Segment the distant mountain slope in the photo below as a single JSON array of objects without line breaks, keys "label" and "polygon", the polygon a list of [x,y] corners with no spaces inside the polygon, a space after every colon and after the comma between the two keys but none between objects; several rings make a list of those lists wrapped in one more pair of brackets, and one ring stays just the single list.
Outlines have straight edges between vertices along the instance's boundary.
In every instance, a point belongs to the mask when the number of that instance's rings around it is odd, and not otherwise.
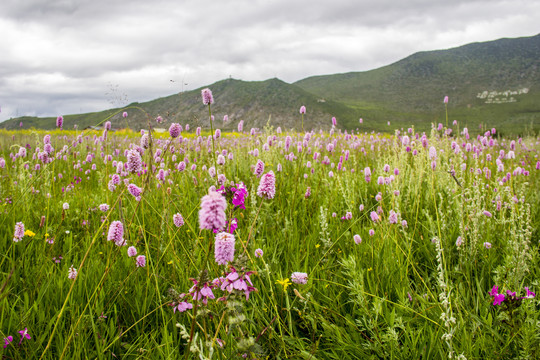
[{"label": "distant mountain slope", "polygon": [[425,120],[440,120],[444,114],[443,99],[447,94],[450,98],[449,107],[450,115],[465,121],[477,122],[481,121],[510,126],[515,122],[533,122],[537,129],[540,124],[540,35],[532,37],[500,40],[471,44],[452,49],[416,53],[393,64],[371,71],[309,77],[294,83],[300,87],[322,98],[338,101],[357,108],[375,109],[388,113],[389,120],[406,120],[408,116]]},{"label": "distant mountain slope", "polygon": [[[536,36],[476,43],[446,50],[419,52],[390,65],[371,71],[309,77],[291,85],[275,78],[264,81],[250,82],[232,79],[223,80],[208,86],[214,93],[215,103],[212,107],[217,126],[225,130],[236,129],[238,122],[244,119],[246,131],[252,127],[261,128],[267,124],[276,127],[301,129],[299,106],[304,105],[308,108],[304,121],[305,129],[321,128],[329,129],[331,116],[338,118],[338,127],[345,129],[386,130],[413,125],[419,130],[428,130],[432,122],[445,122],[443,98],[449,96],[448,108],[450,121],[457,118],[462,126],[478,130],[478,125],[497,128],[504,133],[517,133],[540,132],[540,35]],[[168,127],[171,122],[189,123],[193,127],[209,128],[207,108],[201,103],[200,88],[143,103],[135,103],[128,106],[129,117],[125,120],[118,114],[112,118],[114,127],[146,128],[148,120],[161,115],[168,122],[157,126]],[[102,112],[65,116],[65,128],[71,128],[76,123],[81,128],[97,124],[120,109],[110,109]],[[0,123],[0,128],[18,128],[19,122],[23,120],[24,127],[53,128],[56,119],[24,117]],[[231,121],[223,125],[222,119],[226,113]],[[358,123],[360,116],[365,120],[363,126]]]},{"label": "distant mountain slope", "polygon": [[[232,79],[226,79],[207,86],[212,90],[215,102],[211,107],[217,126],[224,130],[236,129],[240,120],[244,120],[244,129],[248,131],[253,127],[262,129],[267,124],[276,127],[301,129],[300,106],[305,105],[308,110],[304,118],[304,126],[306,130],[314,128],[330,129],[332,116],[348,120],[355,118],[354,110],[345,105],[331,100],[323,102],[318,101],[316,96],[296,86],[277,79],[255,82],[249,82]],[[202,104],[201,88],[142,103],[133,103],[127,106],[128,117],[124,120],[119,113],[111,118],[114,127],[120,128],[129,127],[135,129],[147,128],[148,115],[154,127],[168,127],[171,122],[189,123],[191,128],[198,126],[209,129],[208,108]],[[64,116],[64,127],[70,129],[75,123],[81,129],[98,123],[121,109],[112,109],[103,112]],[[32,127],[50,129],[55,128],[55,118],[22,117],[4,122],[0,126],[10,129],[18,128],[21,120],[25,128]],[[167,121],[160,125],[153,121],[159,114]],[[228,114],[229,122],[224,124],[222,118]],[[344,120],[342,126],[353,127]]]}]

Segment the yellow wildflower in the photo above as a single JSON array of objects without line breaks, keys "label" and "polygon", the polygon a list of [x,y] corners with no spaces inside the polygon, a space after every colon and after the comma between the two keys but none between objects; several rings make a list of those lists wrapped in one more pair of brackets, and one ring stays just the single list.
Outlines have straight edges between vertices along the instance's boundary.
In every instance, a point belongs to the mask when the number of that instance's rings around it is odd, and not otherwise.
[{"label": "yellow wildflower", "polygon": [[29,236],[32,237],[36,235],[35,233],[30,230],[26,230],[24,233],[25,236]]},{"label": "yellow wildflower", "polygon": [[283,290],[286,292],[288,286],[291,285],[290,279],[288,278],[284,278],[286,279],[278,280],[277,279],[276,284],[279,284],[283,286]]}]

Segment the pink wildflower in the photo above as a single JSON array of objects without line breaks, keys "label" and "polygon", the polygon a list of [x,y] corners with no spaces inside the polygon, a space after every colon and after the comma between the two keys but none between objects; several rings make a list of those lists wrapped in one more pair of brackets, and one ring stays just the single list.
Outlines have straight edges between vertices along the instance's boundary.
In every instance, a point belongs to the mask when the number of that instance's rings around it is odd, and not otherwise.
[{"label": "pink wildflower", "polygon": [[296,284],[306,284],[308,280],[308,276],[307,273],[299,272],[293,272],[291,275],[291,281]]},{"label": "pink wildflower", "polygon": [[255,250],[255,257],[259,258],[263,256],[263,254],[264,254],[262,249],[259,248]]},{"label": "pink wildflower", "polygon": [[224,228],[226,224],[226,216],[225,211],[227,207],[227,202],[225,198],[220,194],[216,191],[210,190],[209,194],[204,196],[201,201],[201,208],[199,212],[199,221],[200,229],[220,230]]},{"label": "pink wildflower", "polygon": [[210,89],[206,88],[202,90],[201,89],[202,100],[204,105],[211,105],[214,101],[212,93]]},{"label": "pink wildflower", "polygon": [[62,129],[63,125],[63,120],[64,120],[62,116],[58,116],[56,120],[56,126],[61,129]]},{"label": "pink wildflower", "polygon": [[360,244],[362,241],[361,237],[359,236],[361,235],[355,234],[353,237],[353,239],[355,243],[356,244]]},{"label": "pink wildflower", "polygon": [[21,241],[24,236],[25,228],[24,224],[21,222],[17,222],[15,226],[13,242],[17,242]]},{"label": "pink wildflower", "polygon": [[68,270],[68,278],[73,280],[74,279],[76,278],[78,274],[77,269],[74,268],[73,265],[73,263],[70,268]]},{"label": "pink wildflower", "polygon": [[131,257],[136,256],[137,252],[136,248],[134,246],[130,246],[127,251],[128,257]]},{"label": "pink wildflower", "polygon": [[110,226],[109,228],[107,240],[110,241],[114,241],[115,243],[119,243],[123,241],[124,228],[122,222],[118,221],[113,221]]},{"label": "pink wildflower", "polygon": [[254,174],[258,177],[260,177],[264,172],[265,165],[264,162],[259,159],[258,159],[254,169]]},{"label": "pink wildflower", "polygon": [[177,123],[172,123],[169,128],[169,133],[172,138],[177,138],[180,134],[182,130],[181,125]]},{"label": "pink wildflower", "polygon": [[174,224],[176,227],[180,227],[184,225],[184,220],[181,214],[179,213],[177,213],[173,215],[173,220]]},{"label": "pink wildflower", "polygon": [[126,155],[127,157],[127,170],[130,172],[138,172],[142,170],[142,160],[139,152],[135,150],[128,150]]},{"label": "pink wildflower", "polygon": [[226,266],[227,262],[231,262],[234,260],[235,244],[235,239],[234,235],[226,232],[219,232],[215,237],[215,260],[218,264]]},{"label": "pink wildflower", "polygon": [[145,267],[146,263],[146,257],[143,255],[138,255],[136,259],[136,266],[139,267]]},{"label": "pink wildflower", "polygon": [[275,176],[273,171],[269,171],[268,173],[264,174],[261,178],[259,186],[257,190],[257,194],[260,198],[261,197],[269,199],[273,199],[274,198],[276,189],[275,188]]}]

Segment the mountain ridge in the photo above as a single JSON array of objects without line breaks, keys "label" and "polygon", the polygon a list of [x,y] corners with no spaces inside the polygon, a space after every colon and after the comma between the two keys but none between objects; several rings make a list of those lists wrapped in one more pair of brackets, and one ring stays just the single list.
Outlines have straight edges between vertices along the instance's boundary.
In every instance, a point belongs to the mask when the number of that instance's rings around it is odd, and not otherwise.
[{"label": "mountain ridge", "polygon": [[[262,128],[268,124],[277,127],[300,129],[299,106],[306,106],[307,112],[304,118],[305,129],[330,129],[333,115],[338,119],[338,127],[349,130],[389,130],[386,123],[391,122],[395,126],[407,127],[413,125],[419,130],[427,130],[432,122],[440,122],[445,119],[444,96],[449,96],[448,112],[451,118],[471,127],[480,125],[500,128],[506,132],[540,132],[540,34],[530,37],[506,38],[485,42],[478,42],[443,50],[423,51],[415,53],[391,64],[370,71],[311,76],[290,84],[276,78],[259,81],[243,81],[230,78],[218,81],[210,85],[141,103],[132,103],[126,107],[140,107],[141,112],[130,110],[128,118],[123,120],[119,113],[111,118],[116,127],[146,128],[148,120],[160,115],[168,122],[188,123],[192,126],[209,127],[208,111],[200,100],[200,89],[208,87],[213,91],[215,102],[212,108],[217,126],[226,131],[235,129],[241,119],[247,129],[251,127]],[[93,113],[65,116],[65,128],[77,123],[81,129],[95,124],[121,110],[117,108]],[[25,127],[54,128],[54,118],[21,117],[0,123],[1,128],[15,129],[22,120]],[[229,115],[230,122],[222,123],[223,115]],[[364,124],[359,125],[358,118],[365,118]]]}]

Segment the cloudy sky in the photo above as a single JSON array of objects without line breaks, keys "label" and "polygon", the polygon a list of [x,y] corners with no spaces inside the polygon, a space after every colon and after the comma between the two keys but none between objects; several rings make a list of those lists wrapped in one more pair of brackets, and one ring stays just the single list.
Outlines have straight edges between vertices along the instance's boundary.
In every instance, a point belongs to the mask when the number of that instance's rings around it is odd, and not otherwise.
[{"label": "cloudy sky", "polygon": [[0,121],[23,115],[53,116],[102,110],[197,88],[228,77],[250,81],[265,80],[274,76],[290,83],[312,75],[369,70],[392,63],[418,51],[450,48],[473,42],[493,40],[504,37],[532,36],[540,33],[540,1],[520,0],[308,0],[129,0],[0,0]]}]

